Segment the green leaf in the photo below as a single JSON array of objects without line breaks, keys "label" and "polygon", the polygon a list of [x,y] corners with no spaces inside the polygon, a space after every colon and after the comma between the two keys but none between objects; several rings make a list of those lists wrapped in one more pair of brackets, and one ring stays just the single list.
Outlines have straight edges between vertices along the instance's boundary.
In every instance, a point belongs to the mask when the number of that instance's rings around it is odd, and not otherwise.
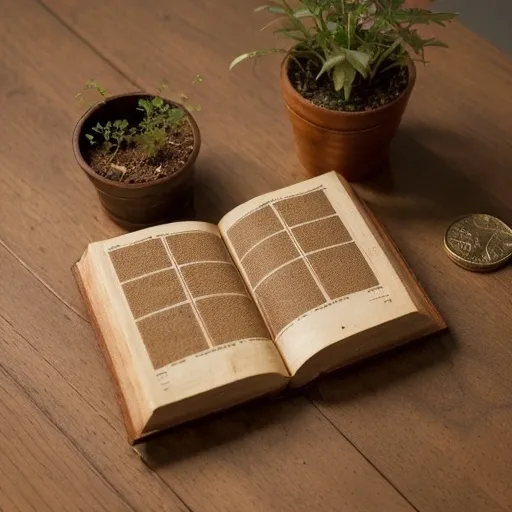
[{"label": "green leaf", "polygon": [[286,12],[284,8],[277,6],[269,6],[268,9],[269,12],[276,14],[283,14]]},{"label": "green leaf", "polygon": [[[344,91],[345,100],[348,101],[350,97],[353,83],[356,75],[356,71],[354,68],[347,65],[345,68],[345,72]],[[348,64],[346,61],[344,64]]]},{"label": "green leaf", "polygon": [[263,31],[268,28],[268,27],[285,18],[284,16],[280,16],[280,17],[275,18],[270,21],[262,27],[261,26],[260,31]]},{"label": "green leaf", "polygon": [[[270,21],[259,30],[262,31],[279,21],[281,21],[284,19],[288,19],[292,17],[296,19],[308,17],[313,17],[313,15],[308,9],[304,8],[300,9],[296,9],[289,12],[279,7],[279,14],[285,14],[284,16],[280,16]],[[276,13],[278,11],[270,11]]]},{"label": "green leaf", "polygon": [[229,70],[231,70],[237,65],[245,60],[263,56],[268,55],[275,53],[287,53],[288,50],[275,48],[274,49],[256,50],[240,55],[233,60],[229,66]]},{"label": "green leaf", "polygon": [[85,89],[93,89],[97,91],[101,96],[106,96],[107,94],[107,90],[96,82],[94,79],[89,79],[86,83]]},{"label": "green leaf", "polygon": [[435,39],[429,39],[425,41],[424,42],[424,46],[439,47],[448,48],[448,45],[442,41]]},{"label": "green leaf", "polygon": [[295,9],[293,13],[294,17],[297,18],[314,17],[314,15],[309,11],[311,10],[303,8],[301,9]]},{"label": "green leaf", "polygon": [[352,67],[356,70],[366,79],[368,75],[370,68],[370,63],[372,55],[364,52],[352,50],[346,50],[346,56],[348,61]]},{"label": "green leaf", "polygon": [[334,66],[332,76],[335,90],[337,91],[344,90],[344,96],[346,101],[348,101],[350,97],[352,86],[356,75],[356,71],[347,60],[346,60]]},{"label": "green leaf", "polygon": [[163,107],[164,103],[163,99],[159,97],[154,97],[151,101],[152,105],[156,107],[156,108],[160,108]]},{"label": "green leaf", "polygon": [[445,22],[450,21],[456,17],[459,13],[449,13],[447,12],[435,13],[429,10],[416,8],[411,8],[407,9],[403,9],[396,11],[393,15],[394,20],[399,23],[407,22],[413,24],[424,24],[435,23],[444,26]]},{"label": "green leaf", "polygon": [[242,54],[235,58],[230,64],[229,69],[230,71],[237,65],[247,59],[249,59],[254,57],[257,56],[252,54],[255,52],[247,52],[249,53]]},{"label": "green leaf", "polygon": [[114,127],[121,130],[125,129],[128,125],[128,121],[126,120],[115,120],[113,124]]},{"label": "green leaf", "polygon": [[305,38],[303,34],[299,31],[293,28],[288,28],[284,27],[274,31],[275,34],[280,34],[280,33],[284,34],[287,38],[300,42],[306,41],[305,40]]},{"label": "green leaf", "polygon": [[152,105],[150,101],[142,98],[138,101],[139,108],[137,109],[140,110],[145,111],[148,116],[152,109]]},{"label": "green leaf", "polygon": [[340,53],[336,55],[330,57],[326,60],[325,61],[320,71],[316,77],[317,81],[324,73],[329,71],[335,66],[336,66],[345,60],[346,56],[344,50],[343,53]]},{"label": "green leaf", "polygon": [[345,70],[341,63],[335,66],[334,65],[333,74],[332,74],[334,85],[335,91],[339,91],[344,87],[345,79]]},{"label": "green leaf", "polygon": [[283,7],[277,4],[265,4],[267,5],[262,5],[254,9],[253,12],[258,13],[256,12],[261,12],[265,10],[275,14],[285,14],[287,10]]},{"label": "green leaf", "polygon": [[283,14],[287,11],[284,8],[278,5],[263,5],[258,7],[257,7],[252,11],[255,13],[261,12],[265,10],[275,14]]}]

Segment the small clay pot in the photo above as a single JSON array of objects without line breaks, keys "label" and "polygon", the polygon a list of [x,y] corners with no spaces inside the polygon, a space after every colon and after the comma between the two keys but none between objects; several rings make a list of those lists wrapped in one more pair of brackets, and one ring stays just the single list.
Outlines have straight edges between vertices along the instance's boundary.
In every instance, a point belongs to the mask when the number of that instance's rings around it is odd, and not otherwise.
[{"label": "small clay pot", "polygon": [[289,56],[282,61],[281,72],[281,80],[282,90],[289,117],[292,124],[298,158],[307,171],[313,176],[334,170],[340,173],[349,181],[361,181],[384,167],[387,157],[390,143],[400,123],[415,83],[416,75],[414,63],[409,59],[409,81],[405,90],[392,102],[373,110],[361,112],[346,112],[330,110],[317,106],[305,98],[294,88],[289,79],[288,70]]},{"label": "small clay pot", "polygon": [[127,119],[132,126],[142,119],[142,112],[137,109],[139,98],[153,98],[154,95],[143,93],[128,93],[110,97],[87,111],[77,124],[73,134],[73,150],[77,162],[95,187],[102,205],[108,214],[116,223],[129,230],[135,230],[183,218],[184,213],[193,210],[193,189],[194,165],[200,149],[200,131],[194,119],[184,106],[163,98],[168,103],[183,109],[194,136],[194,147],[187,161],[180,170],[164,178],[145,183],[129,184],[107,179],[96,173],[89,165],[91,146],[84,134],[92,133],[92,128],[98,121],[102,124],[119,119]]}]

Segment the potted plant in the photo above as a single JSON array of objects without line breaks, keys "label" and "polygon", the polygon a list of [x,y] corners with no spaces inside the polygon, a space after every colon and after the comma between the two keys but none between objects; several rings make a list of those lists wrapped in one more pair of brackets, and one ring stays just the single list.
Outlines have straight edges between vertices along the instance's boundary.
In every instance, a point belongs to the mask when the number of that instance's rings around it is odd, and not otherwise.
[{"label": "potted plant", "polygon": [[[101,101],[89,107],[77,124],[73,134],[73,149],[76,160],[95,187],[102,205],[108,214],[116,223],[130,230],[138,229],[180,218],[193,207],[193,186],[194,166],[200,147],[200,133],[197,125],[189,110],[183,104],[164,98],[161,94],[165,84],[156,95],[142,92],[138,92],[109,96],[106,90],[91,79],[86,86],[86,91],[94,90],[101,96]],[[76,96],[83,103],[85,99],[85,92]]]},{"label": "potted plant", "polygon": [[263,28],[282,22],[274,32],[292,42],[288,47],[257,50],[242,54],[233,60],[230,69],[245,60],[276,53],[285,53],[281,68],[281,83],[284,99],[292,126],[299,159],[307,170],[314,175],[335,169],[352,182],[364,179],[382,167],[386,159],[391,140],[399,125],[415,82],[415,66],[409,50],[415,59],[425,63],[424,48],[431,46],[447,46],[436,38],[423,38],[416,29],[417,25],[434,23],[442,26],[457,15],[453,13],[434,13],[427,9],[406,8],[403,0],[299,0],[293,8],[286,0],[282,0],[257,8],[256,11],[267,11],[278,16]]}]

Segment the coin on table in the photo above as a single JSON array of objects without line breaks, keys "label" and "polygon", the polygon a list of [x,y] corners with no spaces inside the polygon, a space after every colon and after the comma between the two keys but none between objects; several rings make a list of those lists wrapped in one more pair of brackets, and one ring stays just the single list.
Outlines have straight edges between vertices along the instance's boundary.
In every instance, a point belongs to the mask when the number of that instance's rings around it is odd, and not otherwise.
[{"label": "coin on table", "polygon": [[468,270],[484,272],[494,270],[505,264],[512,255],[512,228],[496,217],[485,214],[471,214],[456,219],[448,228],[445,235],[444,243],[445,249],[450,259],[460,266]]}]

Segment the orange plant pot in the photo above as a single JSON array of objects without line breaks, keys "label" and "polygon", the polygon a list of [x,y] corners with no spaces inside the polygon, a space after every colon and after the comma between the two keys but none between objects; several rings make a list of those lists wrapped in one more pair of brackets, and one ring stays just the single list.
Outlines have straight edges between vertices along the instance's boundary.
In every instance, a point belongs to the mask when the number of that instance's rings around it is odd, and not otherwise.
[{"label": "orange plant pot", "polygon": [[281,67],[281,86],[289,118],[292,124],[296,148],[300,162],[310,174],[314,176],[334,170],[340,173],[349,181],[359,181],[367,178],[382,168],[386,161],[391,141],[398,128],[416,80],[415,64],[409,59],[409,81],[405,90],[393,101],[379,108],[362,112],[346,112],[329,110],[318,106],[306,99],[294,88],[289,79],[288,72],[289,56],[283,60]]}]

